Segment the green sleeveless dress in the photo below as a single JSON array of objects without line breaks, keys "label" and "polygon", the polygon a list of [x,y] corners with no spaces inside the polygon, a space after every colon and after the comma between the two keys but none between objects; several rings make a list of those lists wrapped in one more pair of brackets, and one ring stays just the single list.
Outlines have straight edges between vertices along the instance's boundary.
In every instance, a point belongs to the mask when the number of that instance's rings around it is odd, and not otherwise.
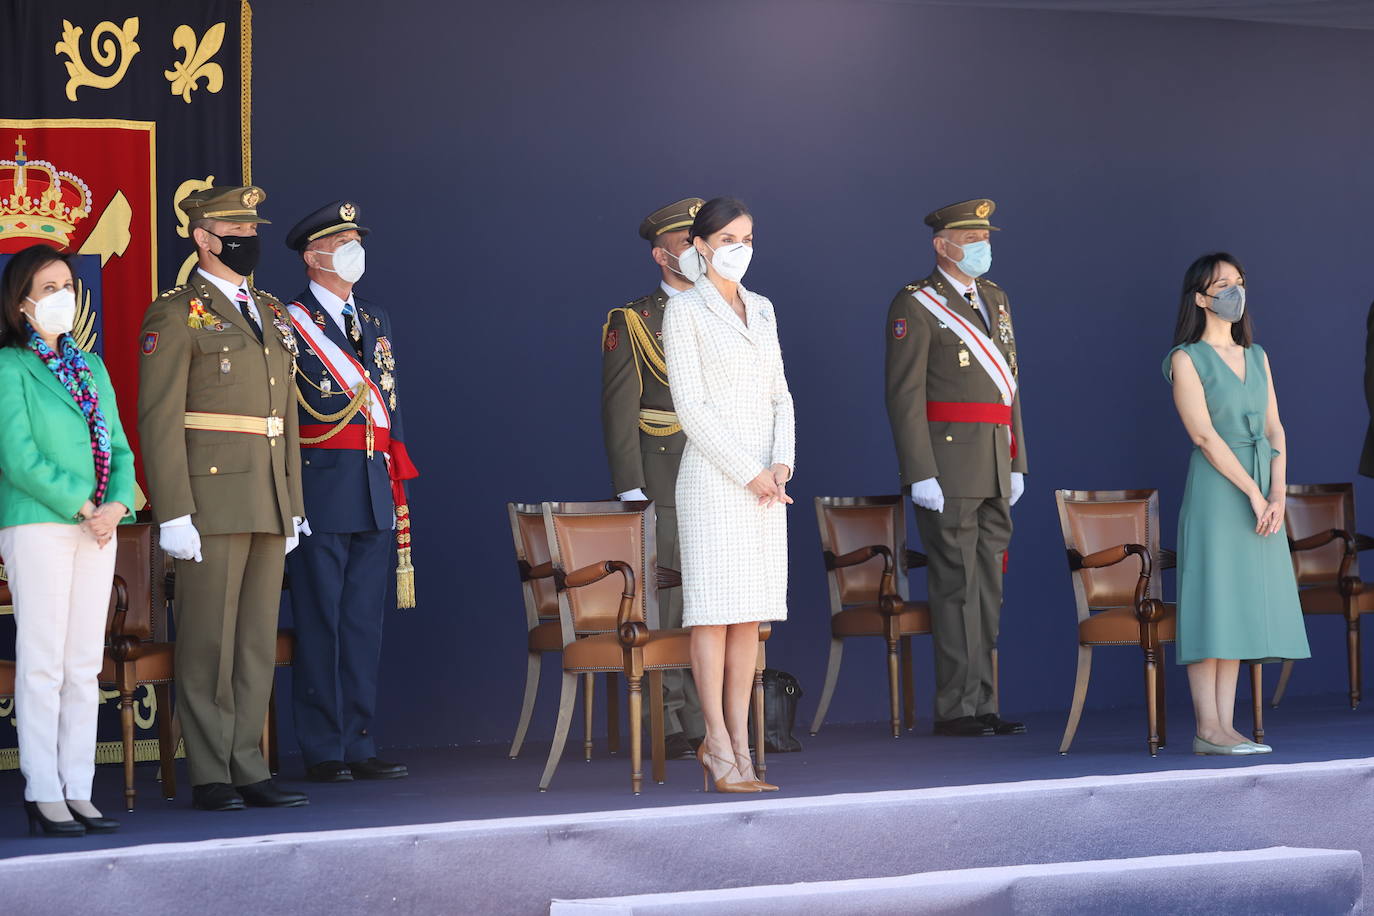
[{"label": "green sleeveless dress", "polygon": [[[1264,537],[1255,533],[1256,518],[1246,495],[1214,468],[1199,448],[1193,448],[1178,527],[1178,582],[1176,662],[1186,665],[1210,658],[1256,661],[1307,658],[1310,653],[1285,531]],[[1209,343],[1200,341],[1173,348],[1164,360],[1163,370],[1172,385],[1171,357],[1176,349],[1185,351],[1201,377],[1212,425],[1267,496],[1270,484],[1271,461],[1277,455],[1264,432],[1269,390],[1263,349],[1254,344],[1245,351],[1246,374],[1243,382]]]}]

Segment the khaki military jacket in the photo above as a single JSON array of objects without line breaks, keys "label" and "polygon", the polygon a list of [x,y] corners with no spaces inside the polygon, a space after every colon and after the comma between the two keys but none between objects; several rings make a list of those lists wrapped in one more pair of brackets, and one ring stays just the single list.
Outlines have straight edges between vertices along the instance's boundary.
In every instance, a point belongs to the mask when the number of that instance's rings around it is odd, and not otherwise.
[{"label": "khaki military jacket", "polygon": [[[956,291],[937,268],[930,276],[899,291],[890,305],[886,327],[886,403],[899,461],[902,487],[936,476],[946,497],[990,498],[1010,496],[1010,472],[1027,472],[1026,446],[1022,432],[1020,392],[1013,399],[1011,427],[989,423],[931,422],[927,419],[927,402],[963,402],[1002,403],[999,388],[951,328],[941,322],[913,297],[913,293],[929,285],[959,315],[981,330],[985,326],[976,309]],[[1015,337],[1006,293],[990,280],[976,279],[978,293],[992,317],[991,339],[1013,369],[1017,366]],[[1016,458],[1011,457],[1013,436],[1016,448]]]},{"label": "khaki military jacket", "polygon": [[[604,442],[611,469],[612,485],[617,494],[641,487],[660,506],[675,506],[675,486],[686,437],[678,426],[655,420],[653,412],[673,412],[674,406],[662,354],[662,322],[668,297],[661,287],[649,295],[611,311],[602,332],[603,368],[602,414]],[[645,410],[650,411],[646,420],[640,413]]]},{"label": "khaki military jacket", "polygon": [[[298,419],[294,401],[294,356],[287,347],[285,334],[274,323],[277,309],[289,323],[283,304],[269,294],[250,288],[262,322],[263,340],[260,344],[239,309],[199,273],[193,272],[188,284],[162,293],[146,310],[141,332],[139,430],[150,503],[155,520],[162,522],[189,514],[201,535],[248,533],[293,534],[292,516],[303,516]],[[187,411],[282,419],[283,434],[275,438],[239,432],[186,429]]]}]

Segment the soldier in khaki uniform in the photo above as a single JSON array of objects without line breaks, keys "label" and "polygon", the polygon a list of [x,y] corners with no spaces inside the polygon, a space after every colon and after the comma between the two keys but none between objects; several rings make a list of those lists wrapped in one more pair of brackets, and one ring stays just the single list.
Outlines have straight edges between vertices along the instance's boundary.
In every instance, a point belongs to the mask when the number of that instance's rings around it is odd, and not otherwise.
[{"label": "soldier in khaki uniform", "polygon": [[297,345],[282,303],[247,283],[258,259],[257,204],[266,197],[259,187],[206,189],[181,201],[198,251],[198,266],[185,285],[164,292],[149,306],[143,322],[140,366],[139,427],[151,505],[165,551],[176,558],[176,670],[178,697],[196,808],[231,811],[249,805],[276,807],[306,804],[306,796],[276,787],[259,749],[273,678],[278,614],[285,554],[294,546],[303,522],[299,438],[293,379]]},{"label": "soldier in khaki uniform", "polygon": [[[603,365],[602,413],[604,441],[609,460],[614,490],[622,500],[653,499],[657,510],[656,539],[659,565],[680,571],[674,489],[686,438],[677,422],[662,349],[662,323],[668,298],[692,287],[697,277],[698,258],[683,266],[677,256],[690,249],[687,232],[704,200],[691,197],[663,207],[646,217],[639,228],[639,235],[651,244],[651,255],[660,272],[660,285],[653,292],[609,313],[602,335]],[[693,746],[704,736],[704,720],[690,671],[664,672],[666,752],[669,757],[692,757]],[[660,598],[660,625],[668,629],[682,626],[682,589],[665,589]]]},{"label": "soldier in khaki uniform", "polygon": [[886,330],[886,402],[899,460],[901,485],[911,490],[919,532],[929,559],[928,576],[937,680],[935,734],[959,736],[1024,733],[1025,725],[1000,718],[994,680],[1005,555],[1012,531],[1010,508],[1021,496],[1027,464],[1021,421],[1016,345],[1006,293],[982,276],[991,264],[992,200],[978,199],[950,205],[926,216],[925,223],[933,229],[937,267],[929,276],[900,290],[890,305]]}]

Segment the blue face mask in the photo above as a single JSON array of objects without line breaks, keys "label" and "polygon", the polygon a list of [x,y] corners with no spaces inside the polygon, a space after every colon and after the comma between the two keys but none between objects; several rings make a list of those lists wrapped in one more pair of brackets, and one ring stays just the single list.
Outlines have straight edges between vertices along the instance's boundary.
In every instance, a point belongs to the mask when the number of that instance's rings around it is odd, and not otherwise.
[{"label": "blue face mask", "polygon": [[976,278],[981,276],[989,270],[992,262],[992,256],[990,242],[984,241],[968,243],[962,246],[963,256],[962,260],[955,262],[955,266],[963,273],[970,277]]}]

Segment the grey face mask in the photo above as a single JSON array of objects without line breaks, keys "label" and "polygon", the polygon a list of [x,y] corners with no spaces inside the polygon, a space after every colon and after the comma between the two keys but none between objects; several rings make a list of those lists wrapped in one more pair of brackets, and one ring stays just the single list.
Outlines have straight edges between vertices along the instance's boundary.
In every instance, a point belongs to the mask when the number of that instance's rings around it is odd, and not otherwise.
[{"label": "grey face mask", "polygon": [[1211,309],[1219,318],[1232,323],[1239,321],[1245,312],[1246,298],[1245,287],[1236,285],[1228,287],[1216,296],[1209,296],[1213,301]]}]

